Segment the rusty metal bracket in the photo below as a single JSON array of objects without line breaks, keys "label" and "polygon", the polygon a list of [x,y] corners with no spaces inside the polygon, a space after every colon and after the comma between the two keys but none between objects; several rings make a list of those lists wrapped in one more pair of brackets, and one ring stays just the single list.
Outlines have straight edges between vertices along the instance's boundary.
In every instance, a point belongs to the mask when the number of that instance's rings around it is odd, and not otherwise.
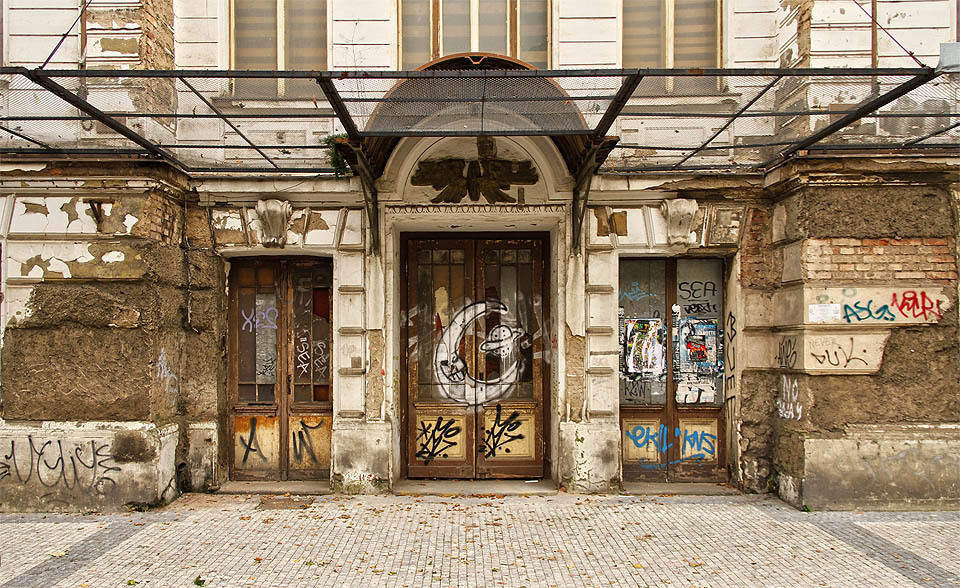
[{"label": "rusty metal bracket", "polygon": [[378,194],[376,186],[377,177],[363,149],[362,141],[358,140],[354,141],[346,138],[340,138],[335,141],[334,146],[361,181],[361,186],[363,191],[365,208],[370,225],[371,245],[371,250],[375,255],[379,253],[379,217]]},{"label": "rusty metal bracket", "polygon": [[581,251],[579,247],[592,178],[619,140],[619,137],[605,137],[601,140],[593,142],[587,149],[576,172],[572,203],[572,246],[576,255]]}]

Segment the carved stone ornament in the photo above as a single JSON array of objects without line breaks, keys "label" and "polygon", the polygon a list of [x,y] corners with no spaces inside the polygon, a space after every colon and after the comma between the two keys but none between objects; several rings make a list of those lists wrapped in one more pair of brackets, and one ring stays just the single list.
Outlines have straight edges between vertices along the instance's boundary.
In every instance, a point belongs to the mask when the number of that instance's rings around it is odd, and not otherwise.
[{"label": "carved stone ornament", "polygon": [[289,202],[273,199],[262,199],[257,202],[256,211],[259,218],[259,236],[261,244],[266,247],[283,247],[286,242],[287,228],[292,212],[292,208]]},{"label": "carved stone ornament", "polygon": [[460,203],[467,194],[475,203],[482,195],[490,205],[505,202],[513,203],[517,200],[504,192],[514,185],[535,185],[538,181],[538,174],[531,161],[515,161],[498,158],[495,138],[480,135],[477,139],[478,158],[469,162],[460,158],[421,161],[411,179],[411,184],[415,186],[431,186],[440,193],[430,201],[434,203]]},{"label": "carved stone ornament", "polygon": [[666,220],[667,238],[668,245],[682,245],[691,246],[697,243],[696,234],[690,230],[698,209],[698,201],[689,199],[672,199],[661,202],[661,212]]}]

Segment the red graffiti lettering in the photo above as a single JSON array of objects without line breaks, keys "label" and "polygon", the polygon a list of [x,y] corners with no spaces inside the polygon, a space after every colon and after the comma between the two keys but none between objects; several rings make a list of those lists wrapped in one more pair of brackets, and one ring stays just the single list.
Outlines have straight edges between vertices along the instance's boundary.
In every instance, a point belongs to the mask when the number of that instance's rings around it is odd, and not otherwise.
[{"label": "red graffiti lettering", "polygon": [[920,318],[926,321],[934,315],[937,319],[942,318],[941,304],[939,300],[934,300],[929,297],[925,291],[904,291],[898,301],[897,293],[893,293],[891,305],[897,309],[905,318]]}]

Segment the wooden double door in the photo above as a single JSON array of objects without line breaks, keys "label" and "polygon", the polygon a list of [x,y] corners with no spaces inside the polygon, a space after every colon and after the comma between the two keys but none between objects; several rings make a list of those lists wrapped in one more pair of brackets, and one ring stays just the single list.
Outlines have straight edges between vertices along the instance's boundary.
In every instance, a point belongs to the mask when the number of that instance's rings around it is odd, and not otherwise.
[{"label": "wooden double door", "polygon": [[404,239],[402,264],[407,281],[402,296],[402,331],[406,352],[403,356],[403,421],[406,475],[410,477],[461,478],[543,477],[546,451],[544,435],[548,414],[545,389],[549,340],[548,301],[544,288],[546,236],[496,237],[482,235],[465,238],[440,238],[408,236]]},{"label": "wooden double door", "polygon": [[328,479],[330,469],[332,418],[332,265],[329,259],[258,258],[232,261],[229,284],[228,386],[230,402],[229,427],[232,438],[231,478],[245,480]]}]

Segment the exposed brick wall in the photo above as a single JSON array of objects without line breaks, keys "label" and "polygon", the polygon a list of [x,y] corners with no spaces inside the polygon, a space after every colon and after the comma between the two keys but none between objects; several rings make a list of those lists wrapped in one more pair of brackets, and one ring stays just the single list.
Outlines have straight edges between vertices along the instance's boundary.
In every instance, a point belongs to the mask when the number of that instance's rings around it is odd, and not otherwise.
[{"label": "exposed brick wall", "polygon": [[954,239],[935,238],[872,239],[831,238],[827,239],[809,239],[804,244],[802,262],[804,281],[837,280],[920,280],[947,283],[958,278]]},{"label": "exposed brick wall", "polygon": [[177,202],[162,192],[153,192],[144,204],[143,216],[137,225],[141,225],[136,233],[167,244],[179,244],[183,229],[183,211],[182,204]]},{"label": "exposed brick wall", "polygon": [[780,273],[780,262],[778,257],[772,254],[769,232],[771,219],[771,212],[765,208],[750,208],[747,214],[747,221],[743,233],[740,251],[741,261],[740,277],[742,287],[763,289],[774,286]]}]

